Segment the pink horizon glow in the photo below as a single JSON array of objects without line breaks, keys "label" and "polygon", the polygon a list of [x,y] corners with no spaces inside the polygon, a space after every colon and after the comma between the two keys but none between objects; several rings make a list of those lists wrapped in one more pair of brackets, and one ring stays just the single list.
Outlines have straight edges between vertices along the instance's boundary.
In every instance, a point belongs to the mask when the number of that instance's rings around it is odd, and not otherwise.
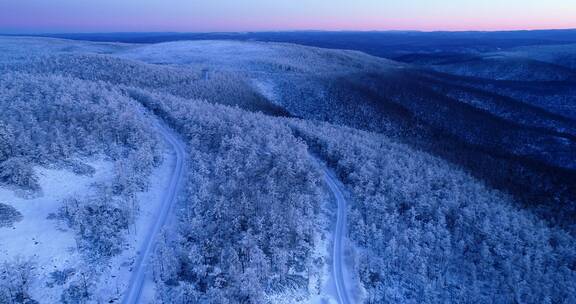
[{"label": "pink horizon glow", "polygon": [[562,29],[576,28],[576,3],[571,0],[549,0],[545,3],[533,0],[507,0],[506,4],[495,0],[486,0],[480,4],[469,0],[404,0],[405,4],[394,4],[373,0],[310,0],[306,3],[301,0],[279,0],[273,4],[259,0],[247,0],[243,2],[228,0],[214,0],[215,4],[201,4],[179,0],[139,0],[127,0],[120,3],[111,0],[81,3],[70,0],[56,0],[50,1],[32,0],[22,3],[16,1],[0,0],[0,31],[40,32],[159,31],[194,32],[237,31],[327,30],[383,31],[388,30],[454,31],[475,30],[485,31],[506,30]]}]

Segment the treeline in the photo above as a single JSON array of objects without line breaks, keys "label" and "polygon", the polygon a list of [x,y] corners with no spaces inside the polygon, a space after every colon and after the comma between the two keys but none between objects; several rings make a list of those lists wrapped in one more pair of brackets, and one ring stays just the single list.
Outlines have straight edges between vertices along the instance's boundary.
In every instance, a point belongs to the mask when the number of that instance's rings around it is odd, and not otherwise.
[{"label": "treeline", "polygon": [[514,207],[510,197],[489,189],[458,169],[437,158],[393,142],[380,135],[327,125],[318,125],[312,122],[299,121],[291,124],[297,134],[306,140],[308,144],[334,168],[353,196],[349,212],[349,237],[356,246],[356,271],[367,293],[365,297],[366,303],[569,303],[576,301],[576,243],[573,237],[559,228],[552,228],[529,212]]},{"label": "treeline", "polygon": [[169,122],[187,139],[189,148],[189,175],[185,199],[180,206],[177,226],[165,234],[163,245],[158,249],[155,267],[159,301],[167,303],[193,303],[205,301],[212,303],[263,303],[268,296],[296,286],[307,294],[309,279],[317,267],[313,265],[312,254],[319,210],[321,182],[319,173],[310,161],[306,145],[291,135],[290,129],[268,117],[231,108],[140,91],[132,91],[131,96],[144,104]]}]

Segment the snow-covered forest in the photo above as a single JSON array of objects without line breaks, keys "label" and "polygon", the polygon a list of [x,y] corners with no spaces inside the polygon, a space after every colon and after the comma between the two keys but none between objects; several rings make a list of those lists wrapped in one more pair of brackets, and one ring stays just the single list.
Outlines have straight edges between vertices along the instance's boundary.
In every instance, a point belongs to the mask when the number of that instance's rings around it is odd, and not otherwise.
[{"label": "snow-covered forest", "polygon": [[[154,94],[132,92],[132,96],[172,123],[188,140],[189,152],[189,174],[186,190],[186,199],[181,203],[176,231],[166,233],[163,239],[164,248],[160,250],[155,263],[156,276],[162,285],[160,297],[166,302],[195,302],[205,298],[213,303],[236,302],[263,302],[267,293],[273,293],[292,286],[307,289],[314,270],[312,256],[314,235],[318,229],[316,224],[320,200],[320,179],[318,171],[310,161],[306,145],[291,134],[291,129],[266,116],[202,102]],[[175,287],[172,282],[180,282]]]},{"label": "snow-covered forest", "polygon": [[[428,70],[358,52],[332,50],[277,43],[203,41],[146,45],[80,42],[54,39],[0,37],[0,303],[327,303],[348,301],[359,303],[576,303],[576,254],[573,170],[576,125],[571,118],[553,113],[564,103],[555,103],[550,111],[536,105],[536,95],[501,82],[469,84],[468,67],[443,66]],[[325,172],[332,172],[348,205],[340,211],[333,190],[327,186]],[[344,235],[336,233],[337,215],[346,214]],[[169,130],[185,153],[176,153],[164,130]],[[31,228],[36,225],[59,236],[53,240]],[[345,246],[341,253],[333,250],[336,238]],[[181,162],[184,167],[182,176],[173,174]],[[476,75],[486,77],[496,73],[488,69]],[[342,254],[343,264],[336,264],[336,254]],[[508,86],[496,96],[497,85]]]},{"label": "snow-covered forest", "polygon": [[437,158],[412,150],[380,135],[332,126],[299,121],[291,124],[302,138],[337,171],[338,175],[352,193],[354,202],[350,209],[350,238],[356,248],[355,257],[357,271],[367,292],[366,303],[440,303],[455,302],[504,303],[525,302],[554,303],[575,301],[573,290],[576,274],[571,267],[576,260],[574,237],[561,229],[549,227],[546,223],[516,206],[510,197],[490,189],[459,170]]},{"label": "snow-covered forest", "polygon": [[[74,232],[78,249],[85,256],[88,267],[120,252],[125,231],[131,226],[138,211],[138,206],[134,199],[134,193],[146,189],[150,182],[148,178],[152,168],[161,162],[160,142],[148,122],[150,118],[141,106],[132,102],[114,87],[102,82],[90,82],[54,75],[7,73],[0,78],[0,104],[2,108],[0,116],[0,137],[2,142],[1,181],[3,186],[24,191],[23,195],[34,195],[41,190],[33,167],[38,166],[63,168],[79,175],[92,175],[94,169],[81,160],[96,157],[104,158],[114,163],[115,174],[112,180],[97,185],[98,190],[86,197],[71,197],[62,202],[60,213],[54,216],[61,217]],[[33,273],[28,263],[4,261],[11,272],[21,268],[29,272],[29,277]],[[25,295],[25,286],[6,287],[12,298]],[[9,276],[5,276],[6,284],[24,284],[24,282],[12,282]],[[10,297],[2,290],[3,297]]]}]

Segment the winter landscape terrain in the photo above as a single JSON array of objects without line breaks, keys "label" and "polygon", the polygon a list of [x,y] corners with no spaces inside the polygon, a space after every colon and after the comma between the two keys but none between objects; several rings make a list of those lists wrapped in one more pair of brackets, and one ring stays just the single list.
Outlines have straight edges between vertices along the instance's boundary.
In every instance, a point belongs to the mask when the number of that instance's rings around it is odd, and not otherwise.
[{"label": "winter landscape terrain", "polygon": [[160,39],[157,35],[37,37],[0,36],[0,303],[537,303],[576,303],[576,32],[547,33],[435,34],[388,33],[389,43],[372,42],[375,34],[286,33],[219,35]]}]

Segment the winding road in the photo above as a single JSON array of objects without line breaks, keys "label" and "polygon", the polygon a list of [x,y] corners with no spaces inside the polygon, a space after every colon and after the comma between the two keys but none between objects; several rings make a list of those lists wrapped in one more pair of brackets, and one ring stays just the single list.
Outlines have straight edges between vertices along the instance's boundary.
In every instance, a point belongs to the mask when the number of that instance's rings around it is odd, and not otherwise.
[{"label": "winding road", "polygon": [[343,241],[345,237],[346,226],[347,216],[346,218],[347,207],[347,203],[345,198],[336,181],[336,179],[328,169],[324,168],[324,178],[337,203],[337,219],[334,234],[333,247],[332,270],[336,288],[336,295],[339,304],[349,304],[353,303],[350,299],[344,275],[344,248]]},{"label": "winding road", "polygon": [[[350,299],[346,285],[346,281],[344,275],[344,251],[343,240],[345,236],[347,216],[346,218],[347,207],[347,203],[342,192],[339,187],[337,180],[330,171],[323,163],[320,159],[311,154],[313,160],[320,165],[324,173],[324,179],[329,189],[337,203],[337,220],[334,233],[332,259],[332,275],[335,283],[336,291],[336,297],[339,304],[349,304],[354,303]],[[278,101],[278,97],[274,92],[274,85],[269,82],[264,82],[257,79],[253,79],[254,88],[274,104],[281,105],[282,103]]]},{"label": "winding road", "polygon": [[155,221],[152,222],[137,253],[137,258],[133,268],[131,278],[123,299],[122,303],[127,304],[136,304],[141,303],[140,299],[145,282],[149,274],[149,264],[154,252],[157,237],[165,224],[177,200],[177,194],[183,183],[184,173],[185,168],[184,163],[185,153],[185,146],[170,129],[158,122],[156,126],[162,136],[175,153],[175,165],[172,171],[171,177],[169,185],[164,194],[163,201]]},{"label": "winding road", "polygon": [[[170,182],[168,187],[164,195],[162,204],[157,217],[151,224],[137,253],[137,258],[134,264],[130,281],[124,296],[122,303],[127,304],[137,304],[141,302],[141,297],[144,285],[149,274],[149,264],[152,258],[156,244],[157,237],[166,223],[171,211],[177,200],[177,194],[183,184],[184,170],[185,146],[170,129],[158,122],[156,126],[159,132],[175,153],[175,165],[172,171]],[[344,248],[343,241],[345,237],[347,204],[343,194],[339,187],[335,177],[327,168],[324,168],[324,179],[337,204],[337,219],[334,234],[333,247],[332,270],[336,288],[336,294],[339,304],[349,304],[353,303],[350,299],[344,275]]]}]

